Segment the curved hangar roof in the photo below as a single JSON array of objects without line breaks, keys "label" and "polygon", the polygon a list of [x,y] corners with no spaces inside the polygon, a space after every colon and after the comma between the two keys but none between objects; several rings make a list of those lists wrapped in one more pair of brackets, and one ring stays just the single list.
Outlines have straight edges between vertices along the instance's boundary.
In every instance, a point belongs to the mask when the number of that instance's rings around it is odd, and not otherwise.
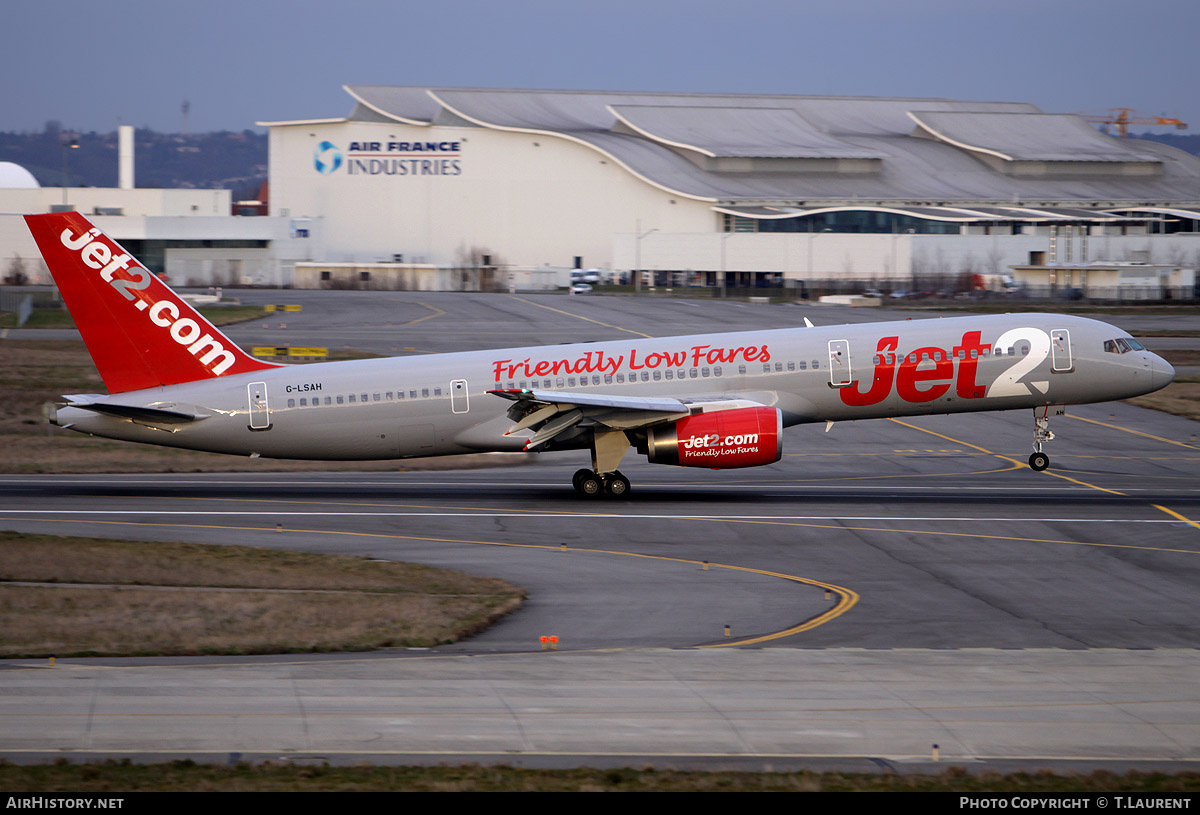
[{"label": "curved hangar roof", "polygon": [[999,209],[973,210],[969,219],[1007,219],[1020,207],[1059,208],[1059,217],[1079,217],[1078,210],[1127,209],[1132,205],[1200,205],[1200,158],[1154,142],[1117,140],[1101,134],[1074,115],[1044,114],[1031,104],[921,99],[471,89],[345,85],[357,104],[349,120],[468,126],[560,137],[590,146],[647,182],[676,195],[710,201],[731,212],[763,218],[762,206],[787,207],[789,216],[831,207],[945,208],[953,220],[963,219],[963,209],[990,205]]}]

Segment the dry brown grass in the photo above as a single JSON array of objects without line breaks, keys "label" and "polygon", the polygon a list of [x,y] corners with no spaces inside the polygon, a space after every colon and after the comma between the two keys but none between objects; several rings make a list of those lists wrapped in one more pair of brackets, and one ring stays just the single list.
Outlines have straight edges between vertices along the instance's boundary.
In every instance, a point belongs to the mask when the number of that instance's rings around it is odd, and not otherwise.
[{"label": "dry brown grass", "polygon": [[[498,579],[475,577],[412,564],[231,546],[113,541],[0,533],[0,582],[0,629],[0,656],[250,653],[349,650],[394,646],[427,646],[454,641],[480,630],[520,605],[524,592]],[[62,584],[57,586],[12,585],[15,581]]]},{"label": "dry brown grass", "polygon": [[1165,412],[1190,419],[1200,421],[1200,378],[1192,377],[1181,377],[1166,388],[1157,392],[1128,400],[1132,404]]}]

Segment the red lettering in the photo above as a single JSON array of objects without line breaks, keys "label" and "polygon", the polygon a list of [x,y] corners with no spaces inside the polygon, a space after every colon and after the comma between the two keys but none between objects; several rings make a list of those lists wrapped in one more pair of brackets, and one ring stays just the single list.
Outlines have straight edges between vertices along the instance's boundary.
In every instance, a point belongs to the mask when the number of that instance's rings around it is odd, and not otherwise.
[{"label": "red lettering", "polygon": [[[922,347],[909,354],[899,366],[896,381],[897,394],[905,401],[915,403],[937,400],[949,390],[950,386],[948,381],[944,384],[936,384],[924,389],[917,386],[921,383],[948,380],[953,376],[953,361],[947,358],[944,350],[936,347]],[[932,362],[933,368],[919,368],[920,364]]]},{"label": "red lettering", "polygon": [[895,373],[896,357],[895,352],[898,346],[898,336],[881,338],[875,350],[881,361],[875,365],[871,386],[865,393],[860,391],[857,381],[852,387],[841,388],[840,393],[843,403],[850,406],[867,406],[880,403],[889,395]]},{"label": "red lettering", "polygon": [[956,385],[956,393],[961,398],[982,398],[985,394],[985,388],[977,383],[976,378],[978,363],[978,359],[990,346],[981,343],[981,331],[963,333],[961,344],[953,349],[954,356],[959,357]]}]

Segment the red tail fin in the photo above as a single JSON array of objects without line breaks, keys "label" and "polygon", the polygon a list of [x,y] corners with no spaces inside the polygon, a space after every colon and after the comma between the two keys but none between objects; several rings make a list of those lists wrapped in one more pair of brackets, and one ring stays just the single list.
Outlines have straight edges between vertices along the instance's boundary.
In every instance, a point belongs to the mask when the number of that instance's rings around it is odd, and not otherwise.
[{"label": "red tail fin", "polygon": [[78,212],[24,216],[110,394],[277,367],[250,357],[169,288]]}]

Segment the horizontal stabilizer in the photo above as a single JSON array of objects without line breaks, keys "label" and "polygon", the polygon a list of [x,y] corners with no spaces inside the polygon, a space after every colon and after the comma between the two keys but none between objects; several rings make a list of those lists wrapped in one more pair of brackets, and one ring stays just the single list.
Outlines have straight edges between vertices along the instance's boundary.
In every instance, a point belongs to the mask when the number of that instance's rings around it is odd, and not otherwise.
[{"label": "horizontal stabilizer", "polygon": [[207,418],[206,414],[151,407],[105,403],[71,402],[69,406],[75,408],[80,408],[107,415],[144,422],[175,424],[193,422]]}]

